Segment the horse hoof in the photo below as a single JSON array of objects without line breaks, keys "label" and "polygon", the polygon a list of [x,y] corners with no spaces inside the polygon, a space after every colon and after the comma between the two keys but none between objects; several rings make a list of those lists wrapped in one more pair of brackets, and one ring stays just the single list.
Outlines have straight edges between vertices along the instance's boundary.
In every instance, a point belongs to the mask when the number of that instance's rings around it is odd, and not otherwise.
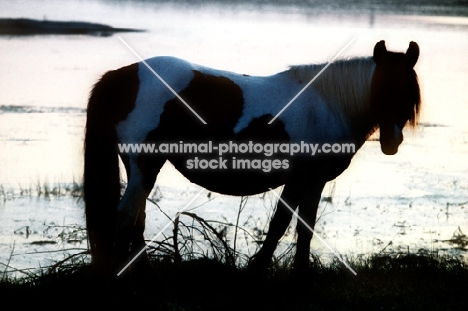
[{"label": "horse hoof", "polygon": [[252,276],[266,276],[270,265],[270,260],[266,260],[261,257],[257,256],[254,256],[249,263],[246,269],[246,271],[247,275]]},{"label": "horse hoof", "polygon": [[153,271],[153,267],[151,263],[147,257],[143,258],[137,262],[134,262],[134,264],[131,268],[131,274],[135,276],[141,277],[146,276]]}]

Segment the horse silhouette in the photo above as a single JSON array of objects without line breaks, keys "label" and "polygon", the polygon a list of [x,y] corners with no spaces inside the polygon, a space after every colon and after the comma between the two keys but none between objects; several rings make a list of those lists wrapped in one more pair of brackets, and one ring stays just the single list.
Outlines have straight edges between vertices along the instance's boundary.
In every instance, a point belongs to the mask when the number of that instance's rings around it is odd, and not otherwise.
[{"label": "horse silhouette", "polygon": [[[253,258],[251,266],[258,269],[267,269],[277,244],[292,220],[292,213],[284,204],[299,210],[298,214],[307,224],[298,222],[295,267],[300,270],[308,267],[312,232],[306,225],[313,229],[322,190],[325,184],[342,173],[349,165],[354,153],[281,154],[272,155],[245,153],[243,157],[252,161],[278,160],[276,167],[269,170],[250,168],[197,169],[188,165],[195,157],[209,161],[218,159],[218,154],[192,153],[171,153],[119,152],[118,144],[154,144],[187,142],[197,144],[209,142],[215,145],[229,142],[236,145],[254,143],[260,146],[288,144],[336,144],[343,143],[354,146],[356,152],[376,130],[380,128],[380,142],[382,153],[389,155],[395,154],[403,140],[402,131],[405,125],[415,126],[420,110],[420,90],[414,67],[419,56],[419,46],[413,41],[405,53],[388,52],[383,40],[375,45],[372,57],[361,57],[335,61],[280,114],[281,109],[327,64],[295,66],[271,76],[250,76],[209,68],[171,57],[155,57],[145,61],[160,77],[160,81],[140,62],[106,73],[93,88],[88,104],[85,143],[84,183],[87,227],[93,263],[97,268],[105,270],[121,268],[132,255],[144,248],[145,202],[165,161],[169,161],[192,182],[212,191],[229,195],[252,195],[285,185],[261,249]],[[128,183],[122,198],[120,193],[119,156],[126,168]],[[235,157],[237,153],[231,152],[226,155]]]}]

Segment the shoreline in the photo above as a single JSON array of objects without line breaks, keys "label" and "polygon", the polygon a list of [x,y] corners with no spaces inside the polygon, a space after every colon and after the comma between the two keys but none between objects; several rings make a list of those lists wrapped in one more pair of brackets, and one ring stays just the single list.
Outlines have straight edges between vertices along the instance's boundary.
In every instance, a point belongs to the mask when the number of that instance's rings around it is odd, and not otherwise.
[{"label": "shoreline", "polygon": [[40,20],[25,18],[0,18],[0,35],[18,36],[37,35],[82,35],[105,36],[109,36],[119,32],[143,32],[146,30],[127,28],[115,28],[108,25],[95,23],[76,21],[62,21]]}]

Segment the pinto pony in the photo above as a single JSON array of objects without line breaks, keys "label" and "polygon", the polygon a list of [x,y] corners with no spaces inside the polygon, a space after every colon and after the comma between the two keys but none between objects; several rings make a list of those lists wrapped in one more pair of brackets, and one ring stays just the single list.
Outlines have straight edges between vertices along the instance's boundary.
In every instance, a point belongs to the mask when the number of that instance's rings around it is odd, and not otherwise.
[{"label": "pinto pony", "polygon": [[[197,156],[215,160],[218,154],[120,153],[117,147],[119,143],[206,143],[245,142],[264,143],[353,143],[356,152],[374,131],[380,128],[380,143],[382,152],[389,155],[395,154],[403,140],[402,130],[406,124],[416,125],[420,109],[420,92],[416,74],[413,68],[419,56],[419,46],[413,41],[405,53],[388,52],[382,40],[375,45],[373,56],[334,61],[285,111],[275,116],[326,64],[294,66],[285,71],[265,77],[243,75],[204,67],[171,57],[155,57],[145,61],[168,85],[164,84],[140,62],[106,73],[94,87],[88,103],[85,144],[84,184],[87,228],[93,264],[100,269],[123,267],[130,258],[144,247],[145,202],[166,159],[189,180],[211,191],[229,195],[254,195],[284,185],[281,197],[293,209],[299,208],[299,216],[313,229],[322,190],[325,184],[339,175],[347,168],[354,154],[302,154],[291,156],[287,154],[274,155],[285,165],[267,171],[259,169],[196,169],[187,165],[187,161]],[[262,269],[268,267],[278,242],[292,220],[292,213],[279,201],[263,245],[253,259],[252,266]],[[299,221],[297,227],[298,234],[295,258],[295,268],[302,269],[308,266],[312,232]],[[119,156],[124,164],[129,179],[122,199],[120,193]],[[269,158],[265,155],[251,154],[244,157],[260,157],[264,160]],[[194,110],[187,109],[180,97]],[[167,85],[181,97],[176,96]]]}]

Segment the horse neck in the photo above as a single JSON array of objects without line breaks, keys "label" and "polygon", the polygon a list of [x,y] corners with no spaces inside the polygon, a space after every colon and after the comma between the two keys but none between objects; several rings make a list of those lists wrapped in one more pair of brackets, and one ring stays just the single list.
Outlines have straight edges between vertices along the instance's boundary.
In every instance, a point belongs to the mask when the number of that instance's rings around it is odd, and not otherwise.
[{"label": "horse neck", "polygon": [[[371,83],[375,67],[374,60],[370,57],[356,58],[348,60],[340,60],[333,63],[323,72],[311,86],[316,90],[327,103],[336,116],[340,116],[350,129],[355,140],[362,143],[377,129],[377,123],[371,112],[370,98],[371,90]],[[303,81],[309,81],[324,68],[325,64],[313,65],[297,66],[290,69],[294,77]]]}]

